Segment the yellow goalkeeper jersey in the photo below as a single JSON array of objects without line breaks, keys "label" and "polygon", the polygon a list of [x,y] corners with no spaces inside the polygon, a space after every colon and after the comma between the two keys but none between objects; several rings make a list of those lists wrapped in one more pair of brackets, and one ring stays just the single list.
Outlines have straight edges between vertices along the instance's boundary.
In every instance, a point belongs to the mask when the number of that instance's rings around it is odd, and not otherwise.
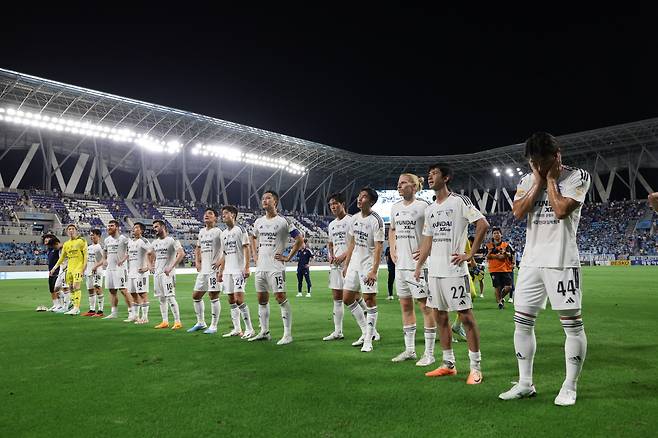
[{"label": "yellow goalkeeper jersey", "polygon": [[87,242],[82,238],[80,237],[72,240],[66,241],[63,245],[58,262],[61,264],[65,258],[68,260],[68,272],[83,272],[85,268],[87,256]]}]

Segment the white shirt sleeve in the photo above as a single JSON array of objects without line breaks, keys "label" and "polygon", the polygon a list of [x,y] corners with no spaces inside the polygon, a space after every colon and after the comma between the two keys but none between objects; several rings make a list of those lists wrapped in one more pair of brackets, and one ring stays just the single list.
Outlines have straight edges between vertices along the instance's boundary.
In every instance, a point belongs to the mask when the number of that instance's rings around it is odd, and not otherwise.
[{"label": "white shirt sleeve", "polygon": [[520,199],[532,188],[534,176],[531,174],[527,174],[520,180],[515,193],[514,200]]},{"label": "white shirt sleeve", "polygon": [[484,217],[482,213],[471,203],[464,202],[462,205],[462,211],[463,217],[467,219],[470,224]]},{"label": "white shirt sleeve", "polygon": [[171,239],[173,240],[173,246],[176,251],[179,251],[177,250],[182,249],[182,246],[179,240],[175,239]]},{"label": "white shirt sleeve", "polygon": [[571,176],[565,180],[563,186],[561,194],[565,197],[568,197],[575,200],[580,203],[583,203],[590,186],[591,180],[589,173],[582,169],[578,169],[573,172]]},{"label": "white shirt sleeve", "polygon": [[433,236],[433,232],[431,229],[430,210],[428,207],[425,211],[424,217],[424,221],[422,233],[423,236],[427,236],[429,237]]},{"label": "white shirt sleeve", "polygon": [[377,218],[375,227],[373,231],[373,237],[375,242],[382,242],[384,241],[384,237],[385,231],[383,222],[381,218]]}]

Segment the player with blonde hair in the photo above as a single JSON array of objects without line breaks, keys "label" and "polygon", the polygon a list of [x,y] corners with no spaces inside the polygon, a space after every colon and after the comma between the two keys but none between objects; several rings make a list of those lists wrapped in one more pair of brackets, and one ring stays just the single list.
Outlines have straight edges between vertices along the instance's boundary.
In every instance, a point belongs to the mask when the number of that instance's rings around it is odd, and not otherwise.
[{"label": "player with blonde hair", "polygon": [[63,246],[60,254],[60,258],[50,272],[52,276],[57,268],[63,263],[65,259],[68,260],[68,267],[66,273],[66,283],[70,285],[71,289],[71,296],[74,307],[65,313],[69,315],[80,315],[81,290],[80,291],[83,272],[87,263],[87,244],[85,240],[79,236],[76,224],[71,224],[66,227],[66,231],[69,239]]}]

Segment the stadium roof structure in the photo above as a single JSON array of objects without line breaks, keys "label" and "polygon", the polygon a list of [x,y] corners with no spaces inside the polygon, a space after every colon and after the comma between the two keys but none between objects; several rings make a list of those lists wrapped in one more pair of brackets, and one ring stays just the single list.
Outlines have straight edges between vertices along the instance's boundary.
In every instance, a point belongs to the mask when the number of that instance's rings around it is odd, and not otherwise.
[{"label": "stadium roof structure", "polygon": [[[44,189],[49,190],[52,178],[56,177],[62,191],[78,191],[77,184],[84,173],[88,174],[86,192],[106,193],[129,197],[208,200],[215,196],[218,202],[228,202],[227,188],[236,181],[241,188],[238,203],[248,205],[257,200],[264,189],[277,189],[285,198],[285,208],[304,211],[325,211],[327,196],[334,191],[345,191],[352,196],[361,184],[380,188],[394,188],[399,174],[405,172],[425,175],[429,164],[439,162],[452,166],[457,176],[452,188],[469,194],[488,210],[503,207],[520,176],[527,168],[521,143],[470,154],[441,155],[441,139],[438,135],[436,149],[423,156],[382,156],[358,154],[322,144],[206,116],[66,84],[0,68],[0,131],[4,136],[2,159],[11,150],[26,150],[27,167],[39,148],[44,161]],[[658,167],[658,118],[566,135],[558,138],[564,149],[563,162],[588,169],[594,176],[592,196],[607,201],[613,182],[619,179],[630,189],[631,198],[635,198],[635,183],[639,182],[646,190],[652,190],[639,171],[642,167]],[[119,193],[111,179],[116,169],[136,176],[129,193]],[[62,166],[72,158],[78,160],[68,183],[61,174]],[[164,175],[175,175],[179,184],[170,189],[161,183]],[[17,188],[22,178],[19,168],[10,187]],[[598,174],[609,174],[608,182],[604,184]],[[619,176],[619,168],[629,172],[625,177]],[[5,185],[0,172],[0,187]]]}]

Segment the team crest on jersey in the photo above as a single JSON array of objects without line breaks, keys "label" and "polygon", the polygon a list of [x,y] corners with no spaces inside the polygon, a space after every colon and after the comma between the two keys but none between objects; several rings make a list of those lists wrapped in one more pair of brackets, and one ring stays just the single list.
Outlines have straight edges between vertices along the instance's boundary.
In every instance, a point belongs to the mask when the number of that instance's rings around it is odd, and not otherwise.
[{"label": "team crest on jersey", "polygon": [[444,211],[444,212],[447,217],[451,217],[453,213],[453,209],[447,209],[445,210]]}]

